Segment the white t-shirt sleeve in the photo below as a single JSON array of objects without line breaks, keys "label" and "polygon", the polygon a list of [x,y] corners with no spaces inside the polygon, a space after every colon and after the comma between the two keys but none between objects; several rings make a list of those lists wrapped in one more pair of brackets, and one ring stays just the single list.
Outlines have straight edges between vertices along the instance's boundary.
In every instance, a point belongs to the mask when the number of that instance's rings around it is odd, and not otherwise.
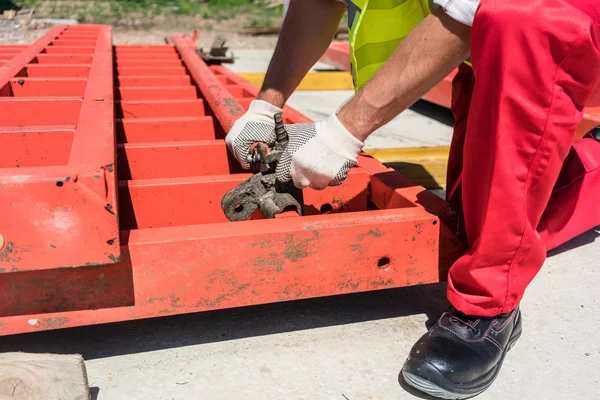
[{"label": "white t-shirt sleeve", "polygon": [[481,0],[433,0],[435,4],[440,5],[449,16],[457,21],[472,27],[473,20],[478,6]]}]

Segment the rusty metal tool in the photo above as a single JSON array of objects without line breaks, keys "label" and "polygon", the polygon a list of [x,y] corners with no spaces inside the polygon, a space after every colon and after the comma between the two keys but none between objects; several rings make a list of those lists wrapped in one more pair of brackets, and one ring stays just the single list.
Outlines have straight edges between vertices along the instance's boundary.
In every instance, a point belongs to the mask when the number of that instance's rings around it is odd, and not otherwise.
[{"label": "rusty metal tool", "polygon": [[293,182],[281,182],[277,180],[275,172],[277,164],[290,141],[282,119],[282,113],[274,115],[275,125],[276,141],[272,148],[264,143],[257,143],[251,147],[248,160],[254,175],[227,193],[222,200],[222,208],[227,218],[231,221],[238,221],[247,220],[258,208],[266,218],[271,218],[287,209],[295,209],[299,215],[303,215],[303,200],[302,191],[294,187]]}]

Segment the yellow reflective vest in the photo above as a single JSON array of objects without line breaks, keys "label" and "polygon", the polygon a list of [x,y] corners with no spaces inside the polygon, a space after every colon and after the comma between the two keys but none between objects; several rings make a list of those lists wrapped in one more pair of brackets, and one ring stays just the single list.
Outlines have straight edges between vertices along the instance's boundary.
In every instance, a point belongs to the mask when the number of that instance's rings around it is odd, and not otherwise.
[{"label": "yellow reflective vest", "polygon": [[379,69],[391,55],[405,37],[431,12],[429,0],[348,0],[348,18],[351,66],[355,90],[360,89]]},{"label": "yellow reflective vest", "polygon": [[[359,90],[379,69],[391,55],[405,37],[436,7],[431,0],[344,0],[348,5],[348,20],[350,43],[350,58],[355,91]],[[465,64],[471,65],[468,59]]]}]

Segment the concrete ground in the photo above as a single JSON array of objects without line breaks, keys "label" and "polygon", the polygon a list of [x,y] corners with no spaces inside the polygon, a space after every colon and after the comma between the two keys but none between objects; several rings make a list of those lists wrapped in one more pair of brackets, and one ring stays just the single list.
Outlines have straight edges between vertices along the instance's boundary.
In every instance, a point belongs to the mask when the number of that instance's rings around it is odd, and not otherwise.
[{"label": "concrete ground", "polygon": [[[447,306],[444,285],[440,284],[202,313],[0,338],[0,351],[80,353],[84,356],[94,399],[320,400],[379,400],[420,398],[408,389],[398,374],[409,349]],[[507,357],[502,370],[494,385],[477,399],[600,399],[600,342],[597,336],[600,301],[596,296],[600,279],[600,230],[600,226],[552,252],[541,272],[531,285],[523,302],[524,334]],[[439,109],[421,105],[405,113],[371,143],[378,146],[444,145],[449,143],[451,131],[447,123],[448,115]],[[294,95],[291,104],[313,118],[323,118],[338,107],[349,94],[336,92],[303,92]],[[265,69],[266,61],[258,57],[250,67],[240,62],[234,68],[257,72]],[[433,113],[437,120],[426,117],[421,113]]]}]

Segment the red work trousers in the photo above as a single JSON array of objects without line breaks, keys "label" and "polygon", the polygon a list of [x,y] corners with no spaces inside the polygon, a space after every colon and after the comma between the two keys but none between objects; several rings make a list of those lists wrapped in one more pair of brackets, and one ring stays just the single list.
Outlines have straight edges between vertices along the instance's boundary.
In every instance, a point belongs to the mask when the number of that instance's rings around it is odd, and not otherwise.
[{"label": "red work trousers", "polygon": [[462,66],[454,81],[452,108],[456,121],[448,168],[448,200],[461,216],[468,251],[452,267],[449,273],[448,299],[458,310],[471,315],[490,316],[511,311],[518,305],[528,285],[540,269],[546,258],[546,251],[600,224],[600,143],[591,137],[576,138],[576,128],[600,81],[600,0],[482,0],[474,21],[471,34],[471,59],[473,68]]}]

